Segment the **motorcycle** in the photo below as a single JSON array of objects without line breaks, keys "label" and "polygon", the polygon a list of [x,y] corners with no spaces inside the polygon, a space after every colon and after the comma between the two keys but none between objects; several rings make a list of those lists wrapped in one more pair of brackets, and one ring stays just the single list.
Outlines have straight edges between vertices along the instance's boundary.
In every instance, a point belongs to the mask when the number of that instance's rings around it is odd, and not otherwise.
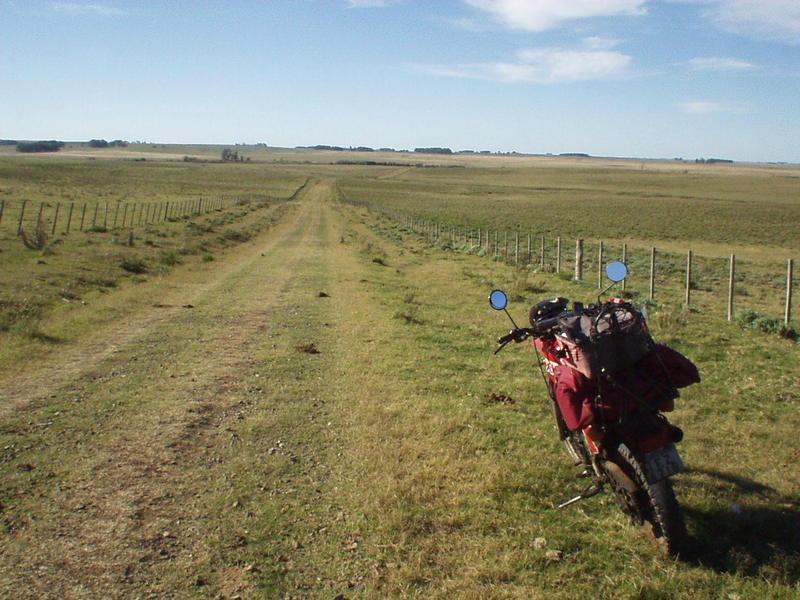
[{"label": "motorcycle", "polygon": [[557,506],[563,508],[600,493],[608,484],[619,506],[633,524],[643,527],[662,550],[671,555],[678,555],[686,548],[687,530],[670,478],[683,470],[683,463],[675,445],[683,438],[683,432],[669,422],[664,413],[672,410],[680,388],[701,381],[697,369],[687,358],[665,345],[656,343],[650,335],[644,315],[625,300],[617,298],[601,301],[602,296],[627,276],[627,266],[617,260],[607,266],[606,273],[611,283],[598,297],[596,302],[586,306],[560,297],[544,300],[530,308],[530,327],[518,327],[507,310],[508,296],[501,290],[493,290],[489,297],[491,308],[506,313],[514,328],[498,339],[496,354],[512,341],[518,343],[530,339],[548,392],[558,434],[568,454],[582,470],[581,475],[592,482],[576,496]]}]

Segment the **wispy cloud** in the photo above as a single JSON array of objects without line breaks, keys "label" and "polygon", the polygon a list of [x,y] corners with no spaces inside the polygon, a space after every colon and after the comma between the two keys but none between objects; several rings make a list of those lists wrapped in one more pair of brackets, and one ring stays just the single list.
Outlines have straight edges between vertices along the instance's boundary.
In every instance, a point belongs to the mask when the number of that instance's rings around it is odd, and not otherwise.
[{"label": "wispy cloud", "polygon": [[723,104],[723,103],[704,101],[689,101],[678,103],[681,110],[688,114],[695,114],[699,115],[704,114],[720,113],[737,114],[746,114],[752,112],[745,107],[740,105]]},{"label": "wispy cloud", "polygon": [[706,10],[705,15],[720,28],[728,32],[740,34],[760,40],[783,42],[794,45],[800,44],[800,3],[796,0],[714,0]]},{"label": "wispy cloud", "polygon": [[56,2],[51,4],[52,8],[57,11],[76,14],[91,14],[103,16],[119,16],[127,14],[124,10],[118,8],[95,4],[88,4],[69,2]]},{"label": "wispy cloud", "polygon": [[702,71],[740,71],[749,70],[757,68],[755,64],[738,59],[725,57],[696,57],[687,62],[691,70]]},{"label": "wispy cloud", "polygon": [[591,50],[609,50],[620,44],[619,40],[595,36],[587,37],[582,40],[585,47]]},{"label": "wispy cloud", "polygon": [[531,48],[518,51],[514,62],[492,62],[476,63],[453,66],[423,66],[419,68],[425,72],[441,76],[478,79],[508,83],[525,83],[548,84],[607,79],[624,75],[631,62],[631,57],[622,53],[609,51],[575,50],[556,48]]},{"label": "wispy cloud", "polygon": [[509,28],[531,31],[542,31],[556,27],[565,21],[596,17],[628,15],[640,15],[645,13],[645,0],[485,0],[462,0],[468,4],[480,10],[488,12],[493,18]]}]

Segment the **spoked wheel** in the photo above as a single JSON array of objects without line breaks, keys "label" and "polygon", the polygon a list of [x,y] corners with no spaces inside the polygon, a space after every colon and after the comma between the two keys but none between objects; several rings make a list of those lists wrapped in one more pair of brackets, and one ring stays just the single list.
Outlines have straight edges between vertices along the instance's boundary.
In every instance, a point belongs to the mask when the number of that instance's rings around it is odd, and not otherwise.
[{"label": "spoked wheel", "polygon": [[669,479],[664,479],[653,484],[647,482],[642,465],[626,445],[620,443],[612,461],[605,462],[604,466],[609,478],[609,482],[622,509],[635,525],[641,525],[661,550],[670,555],[678,555],[684,548],[688,537],[682,514]]}]

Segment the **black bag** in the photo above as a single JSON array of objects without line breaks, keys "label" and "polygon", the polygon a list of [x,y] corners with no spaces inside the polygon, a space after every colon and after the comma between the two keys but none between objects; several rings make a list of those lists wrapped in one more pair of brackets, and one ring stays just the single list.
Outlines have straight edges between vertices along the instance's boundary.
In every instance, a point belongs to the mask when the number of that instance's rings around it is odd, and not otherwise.
[{"label": "black bag", "polygon": [[637,362],[651,351],[654,343],[649,333],[643,315],[627,304],[620,304],[605,311],[599,320],[586,315],[567,314],[559,318],[559,330],[556,336],[566,351],[565,359],[568,365],[590,378],[594,378],[601,373],[611,374],[626,368]]}]

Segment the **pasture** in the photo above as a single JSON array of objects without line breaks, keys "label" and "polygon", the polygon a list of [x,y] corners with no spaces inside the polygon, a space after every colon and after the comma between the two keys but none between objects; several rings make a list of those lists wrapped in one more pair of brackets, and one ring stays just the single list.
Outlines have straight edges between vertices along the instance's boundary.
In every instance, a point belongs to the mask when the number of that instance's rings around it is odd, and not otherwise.
[{"label": "pasture", "polygon": [[[789,166],[709,165],[536,157],[351,153],[245,148],[249,164],[184,162],[185,154],[216,158],[219,148],[133,148],[101,151],[67,147],[59,156],[0,157],[0,200],[38,204],[180,202],[205,197],[240,197],[214,210],[124,227],[65,232],[59,225],[40,251],[24,247],[8,212],[0,225],[2,369],[0,373],[0,595],[21,598],[165,597],[194,598],[433,598],[794,599],[800,591],[800,469],[794,435],[800,425],[800,346],[791,340],[726,321],[714,301],[729,252],[743,258],[741,296],[774,316],[786,258],[797,258],[798,170]],[[653,334],[693,359],[704,381],[684,392],[671,419],[687,432],[680,448],[688,468],[674,484],[696,547],[683,562],[664,558],[623,517],[608,493],[561,511],[554,508],[582,487],[557,439],[530,349],[514,346],[493,357],[494,339],[509,326],[485,299],[495,286],[509,290],[515,318],[540,298],[557,295],[588,301],[598,292],[592,262],[583,281],[572,281],[566,243],[564,273],[502,260],[466,241],[431,237],[406,225],[407,216],[465,230],[518,230],[536,236],[606,240],[609,257],[626,241],[640,273],[650,246],[677,253],[693,248],[701,258],[696,300],[688,307],[681,304],[680,262],[664,263],[659,297],[647,305]],[[628,289],[637,301],[647,302],[641,278]],[[145,268],[137,273],[123,267],[137,261]]]}]

